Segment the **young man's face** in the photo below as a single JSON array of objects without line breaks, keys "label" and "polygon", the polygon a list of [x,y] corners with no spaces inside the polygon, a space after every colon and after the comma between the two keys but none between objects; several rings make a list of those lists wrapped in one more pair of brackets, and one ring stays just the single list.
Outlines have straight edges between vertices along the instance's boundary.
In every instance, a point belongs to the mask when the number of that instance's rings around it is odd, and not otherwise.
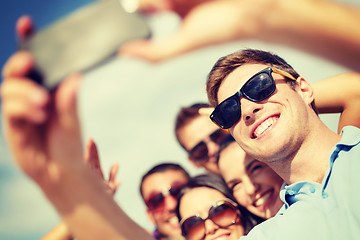
[{"label": "young man's face", "polygon": [[[189,159],[195,166],[199,167],[203,167],[207,170],[215,174],[219,174],[219,172],[216,161],[216,156],[219,149],[219,142],[224,139],[227,134],[226,132],[219,129],[216,125],[212,123],[208,116],[199,116],[194,119],[188,124],[179,130],[179,135],[180,140],[187,151],[189,152],[196,147],[197,151],[202,152],[199,144],[205,143],[208,153],[205,158],[197,159],[189,154]],[[205,145],[202,146],[205,147]]]},{"label": "young man's face", "polygon": [[156,226],[158,230],[162,235],[167,236],[181,236],[181,232],[175,210],[177,203],[177,199],[168,192],[169,189],[186,184],[188,179],[182,171],[176,170],[166,170],[168,171],[155,173],[147,177],[144,181],[142,185],[142,189],[144,201],[147,202],[151,198],[160,193],[165,193],[165,196],[162,202],[154,209],[147,209],[147,214],[149,218]]},{"label": "young man's face", "polygon": [[[241,105],[241,116],[239,121],[229,129],[231,134],[244,150],[255,158],[261,160],[270,165],[275,161],[288,158],[300,147],[308,131],[309,127],[306,121],[309,113],[306,105],[310,99],[307,94],[305,97],[300,90],[295,90],[287,83],[282,75],[271,73],[276,83],[276,90],[269,98],[259,102],[253,102],[245,98],[241,97],[240,101]],[[219,89],[218,94],[219,103],[231,96],[241,88],[249,78],[269,66],[258,64],[248,64],[237,68],[224,79]],[[306,104],[304,99],[306,97]]]}]

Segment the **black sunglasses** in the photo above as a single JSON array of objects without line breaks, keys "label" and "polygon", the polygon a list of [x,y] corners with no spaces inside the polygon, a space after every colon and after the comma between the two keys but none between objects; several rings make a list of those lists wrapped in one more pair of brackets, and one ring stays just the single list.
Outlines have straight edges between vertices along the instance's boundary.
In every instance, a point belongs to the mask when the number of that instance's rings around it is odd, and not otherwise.
[{"label": "black sunglasses", "polygon": [[272,72],[276,73],[296,81],[296,79],[288,73],[273,69],[271,67],[267,67],[253,76],[242,86],[240,90],[230,97],[221,102],[214,110],[210,116],[210,119],[216,124],[223,129],[228,129],[230,128],[239,121],[241,114],[241,110],[240,97],[244,97],[249,100],[255,102],[259,102],[264,100],[270,97],[274,92],[276,88],[275,82],[272,76]]},{"label": "black sunglasses", "polygon": [[[208,160],[208,150],[207,143],[203,140],[196,145],[188,152],[190,156],[193,160],[197,162],[202,163]],[[217,144],[220,144],[222,141],[228,134],[227,132],[221,129],[218,129],[209,135],[209,139],[213,142]]]},{"label": "black sunglasses", "polygon": [[235,203],[229,199],[224,199],[219,201],[218,201],[211,206],[209,210],[208,217],[206,218],[201,217],[199,214],[181,220],[180,223],[183,236],[190,240],[197,240],[204,239],[206,235],[205,221],[209,219],[215,224],[220,227],[225,228],[230,226],[234,224],[239,217],[239,213],[236,202]]},{"label": "black sunglasses", "polygon": [[145,202],[145,203],[149,209],[149,210],[154,211],[160,211],[163,209],[165,201],[164,201],[166,196],[169,195],[174,196],[172,197],[176,198],[178,197],[181,190],[185,184],[177,183],[175,183],[169,188],[161,192],[154,193],[150,195],[150,196]]}]

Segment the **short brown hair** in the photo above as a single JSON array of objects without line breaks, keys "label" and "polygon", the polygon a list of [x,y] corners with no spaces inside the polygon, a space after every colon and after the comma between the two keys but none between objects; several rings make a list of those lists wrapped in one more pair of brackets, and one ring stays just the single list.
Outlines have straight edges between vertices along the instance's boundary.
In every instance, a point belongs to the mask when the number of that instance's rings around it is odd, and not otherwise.
[{"label": "short brown hair", "polygon": [[199,111],[199,109],[203,108],[207,108],[210,107],[209,104],[205,103],[196,103],[192,105],[187,107],[182,107],[177,115],[176,121],[175,124],[175,134],[178,141],[181,146],[187,151],[187,150],[183,144],[180,140],[179,131],[184,127],[192,122],[196,117],[200,116]]},{"label": "short brown hair", "polygon": [[190,176],[188,172],[180,165],[176,163],[167,162],[161,163],[154,166],[144,174],[141,180],[140,186],[139,191],[140,189],[140,193],[144,201],[143,189],[142,189],[145,179],[156,173],[160,173],[166,172],[171,170],[180,172],[188,179],[190,179]]},{"label": "short brown hair", "polygon": [[[264,64],[273,67],[291,74],[294,78],[298,78],[300,76],[285,60],[278,56],[272,53],[260,50],[252,49],[246,49],[244,50],[238,51],[223,57],[218,60],[213,67],[208,76],[206,85],[206,89],[210,105],[215,106],[219,104],[217,94],[220,86],[223,80],[233,71],[237,68],[243,65],[248,64]],[[294,84],[295,82],[289,79],[287,79],[290,83]]]}]

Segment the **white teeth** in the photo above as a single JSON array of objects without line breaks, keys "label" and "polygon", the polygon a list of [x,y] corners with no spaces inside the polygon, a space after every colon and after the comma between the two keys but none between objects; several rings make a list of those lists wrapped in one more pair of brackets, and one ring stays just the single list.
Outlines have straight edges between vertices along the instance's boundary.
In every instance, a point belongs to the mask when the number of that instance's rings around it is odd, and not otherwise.
[{"label": "white teeth", "polygon": [[257,200],[256,201],[254,204],[255,207],[257,207],[261,206],[267,202],[267,201],[271,196],[272,192],[268,192],[268,193],[264,195],[260,198]]},{"label": "white teeth", "polygon": [[264,132],[277,121],[278,117],[272,117],[265,120],[265,121],[256,128],[254,132],[254,136],[257,137],[263,133]]}]

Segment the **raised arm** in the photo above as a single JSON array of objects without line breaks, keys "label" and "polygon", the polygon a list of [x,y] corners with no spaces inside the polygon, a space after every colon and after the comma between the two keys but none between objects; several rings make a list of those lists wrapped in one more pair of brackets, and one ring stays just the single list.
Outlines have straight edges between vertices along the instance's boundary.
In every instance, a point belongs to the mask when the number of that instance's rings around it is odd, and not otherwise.
[{"label": "raised arm", "polygon": [[39,240],[69,240],[73,239],[66,224],[62,221],[52,229],[45,235]]},{"label": "raised arm", "polygon": [[94,171],[85,165],[82,156],[82,147],[76,109],[76,92],[79,82],[79,76],[75,75],[67,79],[60,85],[55,94],[51,95],[40,86],[24,76],[30,70],[33,64],[32,57],[27,53],[19,52],[9,60],[3,70],[3,81],[1,89],[3,121],[3,127],[7,143],[15,160],[21,169],[36,182],[61,216],[75,238],[82,239],[151,239],[150,235],[127,216],[106,191],[104,183],[100,181]]},{"label": "raised arm", "polygon": [[165,39],[153,41],[141,41],[131,42],[125,45],[120,49],[120,53],[137,56],[153,61],[160,61],[189,51],[198,48],[213,44],[235,40],[248,39],[253,39],[282,44],[300,49],[326,58],[353,69],[359,72],[360,52],[360,9],[326,0],[295,0],[291,1],[283,0],[217,0],[213,1],[206,1],[194,7],[185,17],[179,31]]},{"label": "raised arm", "polygon": [[[98,151],[95,143],[92,138],[89,138],[86,144],[85,149],[84,160],[87,165],[92,169],[93,169],[98,176],[100,181],[104,181],[107,187],[107,192],[112,196],[114,195],[120,183],[120,182],[116,180],[116,176],[118,171],[118,166],[116,163],[112,165],[110,171],[108,180],[105,180],[101,167],[100,162]],[[72,234],[69,230],[67,226],[64,222],[60,222],[59,224],[52,229],[45,235],[40,240],[66,240],[73,239]]]},{"label": "raised arm", "polygon": [[319,113],[341,113],[338,128],[339,133],[343,127],[347,125],[352,125],[360,128],[360,114],[359,116],[360,108],[360,74],[353,72],[340,74],[317,82],[316,81],[313,85],[315,97],[315,104],[317,108]]},{"label": "raised arm", "polygon": [[55,92],[51,94],[26,76],[32,70],[34,63],[33,57],[29,53],[23,52],[17,52],[7,61],[2,71],[3,81],[1,87],[2,108],[4,136],[14,159],[23,172],[35,181],[56,209],[75,238],[82,239],[114,239],[125,240],[152,239],[148,233],[128,217],[107,192],[105,184],[99,179],[96,173],[84,163],[79,120],[77,116],[76,101],[77,90],[81,79],[81,75],[75,74],[70,76],[59,85]]}]

